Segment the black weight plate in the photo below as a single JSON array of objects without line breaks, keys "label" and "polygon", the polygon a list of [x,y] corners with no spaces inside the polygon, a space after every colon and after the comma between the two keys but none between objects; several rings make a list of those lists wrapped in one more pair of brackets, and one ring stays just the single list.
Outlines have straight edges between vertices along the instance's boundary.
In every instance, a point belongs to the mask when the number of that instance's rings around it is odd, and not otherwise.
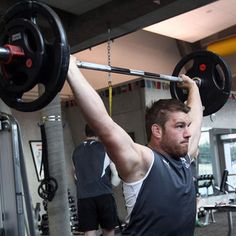
[{"label": "black weight plate", "polygon": [[0,86],[5,93],[23,93],[28,91],[34,87],[37,83],[39,78],[38,77],[42,68],[43,61],[44,55],[44,42],[41,34],[36,24],[26,19],[17,18],[7,22],[5,26],[0,31],[0,45],[11,44],[9,45],[19,46],[24,52],[25,56],[23,57],[17,58],[8,64],[1,64]]},{"label": "black weight plate", "polygon": [[[202,102],[204,108],[203,115],[207,116],[216,112],[223,107],[229,98],[232,84],[232,77],[231,72],[228,66],[224,60],[220,57],[212,52],[206,51],[198,51],[190,54],[181,59],[179,63],[176,66],[173,72],[173,76],[178,76],[181,74],[185,74],[192,78],[197,77],[201,79],[201,81],[199,89]],[[177,87],[177,82],[170,82],[170,88],[171,96],[183,102],[187,100],[187,91],[184,90]]]},{"label": "black weight plate", "polygon": [[51,177],[47,178],[45,178],[40,184],[38,188],[38,193],[41,198],[45,200],[51,201],[53,199],[56,192],[58,188],[58,184],[55,178]]},{"label": "black weight plate", "polygon": [[52,101],[53,99],[62,88],[64,84],[69,64],[69,58],[70,54],[66,36],[61,22],[57,14],[48,6],[42,3],[34,1],[21,1],[10,8],[4,16],[0,23],[0,25],[4,23],[5,24],[14,18],[23,19],[27,19],[37,25],[44,42],[44,50],[43,63],[36,80],[36,85],[39,85],[41,91],[37,97],[35,95],[35,91],[33,91],[34,96],[37,99],[27,99],[27,93],[20,91],[5,93],[0,87],[0,95],[3,101],[9,106],[19,111],[30,112],[38,110],[44,107]]}]

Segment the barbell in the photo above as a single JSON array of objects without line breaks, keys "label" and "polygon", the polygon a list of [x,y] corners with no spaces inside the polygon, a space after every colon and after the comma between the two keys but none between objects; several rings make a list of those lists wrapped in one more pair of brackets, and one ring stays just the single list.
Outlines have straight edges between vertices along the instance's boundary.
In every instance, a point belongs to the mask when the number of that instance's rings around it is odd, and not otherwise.
[{"label": "barbell", "polygon": [[[31,112],[41,109],[51,102],[56,95],[60,92],[64,84],[69,64],[70,51],[65,32],[61,22],[57,14],[48,5],[35,1],[20,1],[9,8],[0,20],[0,46],[0,63],[1,67],[0,76],[0,97],[8,106],[17,110],[25,112]],[[79,61],[77,61],[77,66],[81,68],[123,74],[147,78],[169,81],[171,96],[184,102],[187,98],[187,91],[178,87],[176,82],[180,82],[183,80],[178,75],[183,73],[193,78],[197,78],[196,83],[198,84],[201,98],[204,109],[204,117],[216,112],[225,104],[229,97],[231,89],[232,77],[229,67],[221,57],[209,51],[197,51],[183,57],[174,69],[172,75],[166,75],[143,71]],[[24,99],[25,94],[36,86],[40,86],[40,95],[34,100],[30,100]]]}]

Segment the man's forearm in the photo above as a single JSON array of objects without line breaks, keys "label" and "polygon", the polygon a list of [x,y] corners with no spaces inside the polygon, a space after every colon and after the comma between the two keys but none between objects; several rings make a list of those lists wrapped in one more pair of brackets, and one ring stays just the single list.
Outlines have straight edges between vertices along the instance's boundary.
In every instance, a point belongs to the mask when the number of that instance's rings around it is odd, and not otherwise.
[{"label": "man's forearm", "polygon": [[191,107],[189,114],[192,122],[191,123],[191,139],[188,153],[191,155],[196,152],[199,142],[201,134],[201,128],[202,124],[203,112],[202,104],[199,92],[197,85],[193,85],[189,90],[189,93],[188,98],[187,105]]},{"label": "man's forearm", "polygon": [[76,64],[74,61],[70,62],[70,66],[67,77],[68,82],[72,90],[80,108],[86,120],[91,126],[91,128],[92,128],[97,130],[104,121],[104,119],[109,118],[109,116],[103,103],[103,102],[98,94],[92,87],[85,78],[81,72],[76,65]]},{"label": "man's forearm", "polygon": [[201,123],[202,118],[203,114],[203,109],[201,99],[197,85],[193,85],[189,90],[188,98],[187,103],[188,106],[191,107],[190,115],[193,120],[197,120]]}]

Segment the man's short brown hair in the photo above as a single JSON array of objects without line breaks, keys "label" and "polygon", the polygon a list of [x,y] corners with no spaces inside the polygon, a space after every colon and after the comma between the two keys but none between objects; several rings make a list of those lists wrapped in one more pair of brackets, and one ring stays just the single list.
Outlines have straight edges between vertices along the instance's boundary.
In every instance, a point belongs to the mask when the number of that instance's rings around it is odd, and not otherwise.
[{"label": "man's short brown hair", "polygon": [[147,137],[148,141],[150,141],[152,130],[151,132],[151,128],[153,124],[157,124],[163,128],[164,128],[165,124],[169,118],[170,114],[174,112],[182,112],[187,113],[190,111],[190,107],[180,101],[176,99],[160,99],[160,100],[153,102],[151,106],[146,108],[146,129]]}]

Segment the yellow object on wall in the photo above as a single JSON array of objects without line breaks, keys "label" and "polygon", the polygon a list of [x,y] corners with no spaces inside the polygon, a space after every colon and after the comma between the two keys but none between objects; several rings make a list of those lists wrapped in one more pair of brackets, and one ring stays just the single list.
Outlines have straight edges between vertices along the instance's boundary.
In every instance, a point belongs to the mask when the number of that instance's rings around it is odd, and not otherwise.
[{"label": "yellow object on wall", "polygon": [[236,53],[236,36],[228,38],[215,42],[207,46],[207,50],[217,54],[221,56],[225,56],[230,55]]}]

